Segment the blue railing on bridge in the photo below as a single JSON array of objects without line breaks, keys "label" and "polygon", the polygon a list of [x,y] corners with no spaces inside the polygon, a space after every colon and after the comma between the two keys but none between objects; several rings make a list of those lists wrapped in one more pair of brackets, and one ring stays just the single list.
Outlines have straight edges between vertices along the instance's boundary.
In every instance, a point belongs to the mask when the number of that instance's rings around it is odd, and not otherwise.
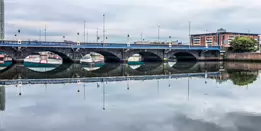
[{"label": "blue railing on bridge", "polygon": [[0,41],[0,46],[5,47],[49,47],[69,48],[97,48],[116,49],[166,49],[185,50],[213,50],[220,51],[222,47],[218,46],[210,46],[208,47],[204,46],[200,46],[180,45],[172,45],[152,44],[137,44],[117,43],[81,43],[77,44],[77,42],[53,42],[33,41],[21,41],[21,43],[20,43],[17,41],[8,41],[4,40],[6,41]]}]

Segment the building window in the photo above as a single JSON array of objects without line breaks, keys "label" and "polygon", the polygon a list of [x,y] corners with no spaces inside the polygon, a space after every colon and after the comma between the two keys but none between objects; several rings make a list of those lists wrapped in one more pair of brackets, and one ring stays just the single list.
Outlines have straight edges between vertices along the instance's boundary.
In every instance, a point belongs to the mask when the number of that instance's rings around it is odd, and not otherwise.
[{"label": "building window", "polygon": [[212,45],[213,41],[213,37],[212,36],[210,37],[206,37],[205,42],[205,44]]},{"label": "building window", "polygon": [[202,39],[198,37],[194,37],[196,38],[193,38],[193,44],[197,44],[195,45],[200,44],[201,40]]}]

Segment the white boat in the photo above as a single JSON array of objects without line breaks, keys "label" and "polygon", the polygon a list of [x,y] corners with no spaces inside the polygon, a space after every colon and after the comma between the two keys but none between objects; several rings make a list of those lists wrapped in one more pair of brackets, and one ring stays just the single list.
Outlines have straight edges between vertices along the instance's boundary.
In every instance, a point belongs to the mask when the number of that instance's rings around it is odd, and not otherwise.
[{"label": "white boat", "polygon": [[36,63],[40,63],[41,58],[40,57],[39,55],[30,55],[32,56],[27,56],[29,57],[25,58],[24,62]]},{"label": "white boat", "polygon": [[93,61],[93,60],[90,54],[87,54],[87,55],[83,57],[80,61],[80,63],[92,63]]},{"label": "white boat", "polygon": [[134,55],[127,60],[130,62],[142,61],[141,60],[141,56],[138,54],[136,54]]},{"label": "white boat", "polygon": [[59,65],[63,63],[62,60],[54,59],[49,59],[48,57],[47,62],[47,64],[50,64]]},{"label": "white boat", "polygon": [[51,59],[47,57],[44,59],[41,58],[40,55],[31,55],[29,56],[23,61],[29,63],[41,64],[45,64],[58,65],[62,64],[62,60],[58,59],[52,59],[54,58]]},{"label": "white boat", "polygon": [[89,54],[87,54],[87,55],[83,57],[80,61],[80,63],[88,63],[86,64],[90,63],[88,64],[97,63],[102,63],[105,61],[102,59],[97,59],[91,58],[93,57]]}]

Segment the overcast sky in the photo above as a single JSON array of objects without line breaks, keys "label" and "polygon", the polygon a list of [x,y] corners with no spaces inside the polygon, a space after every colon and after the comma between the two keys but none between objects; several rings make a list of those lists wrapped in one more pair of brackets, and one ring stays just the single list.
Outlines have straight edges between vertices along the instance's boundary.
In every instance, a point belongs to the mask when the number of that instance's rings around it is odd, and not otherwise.
[{"label": "overcast sky", "polygon": [[81,42],[83,39],[83,21],[86,20],[87,27],[89,35],[88,41],[95,41],[96,29],[99,28],[99,34],[102,34],[102,16],[104,12],[106,15],[106,36],[108,37],[108,41],[126,41],[127,34],[130,34],[132,40],[140,40],[141,31],[145,40],[156,40],[158,33],[158,26],[160,23],[160,39],[165,40],[170,36],[171,36],[176,40],[188,41],[188,21],[191,21],[191,33],[196,33],[213,32],[222,27],[230,31],[248,32],[248,30],[252,33],[260,33],[261,29],[261,19],[260,15],[261,9],[261,2],[257,0],[176,0],[5,0],[6,26],[6,39],[13,39],[17,29],[21,29],[21,33],[20,37],[24,39],[39,39],[40,29],[44,29],[45,23],[47,26],[47,40],[62,40],[62,36],[66,36],[66,39],[77,40],[77,32],[80,33]]}]

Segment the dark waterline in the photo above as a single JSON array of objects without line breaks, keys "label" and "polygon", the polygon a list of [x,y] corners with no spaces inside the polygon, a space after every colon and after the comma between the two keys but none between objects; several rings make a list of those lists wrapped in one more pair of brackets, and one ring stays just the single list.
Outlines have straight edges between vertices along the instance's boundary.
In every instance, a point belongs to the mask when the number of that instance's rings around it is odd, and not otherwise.
[{"label": "dark waterline", "polygon": [[[133,66],[118,64],[112,64],[104,65],[95,70],[90,70],[88,66],[76,64],[66,65],[61,65],[56,68],[42,72],[37,68],[24,67],[23,65],[14,65],[5,69],[0,72],[0,76],[1,80],[8,80],[51,79],[74,79],[81,78],[85,79],[115,77],[126,77],[127,79],[123,81],[105,81],[86,83],[42,84],[6,85],[0,88],[1,93],[0,108],[2,111],[0,115],[0,129],[8,131],[32,131],[36,130],[43,131],[51,130],[62,131],[72,131],[70,130],[83,131],[89,130],[96,131],[102,130],[123,131],[159,131],[157,130],[166,131],[172,130],[176,131],[244,131],[246,130],[257,131],[261,129],[260,98],[260,82],[259,71],[261,68],[261,64],[257,63],[233,63],[211,62],[182,62],[170,66],[165,63],[153,63]],[[140,80],[131,80],[127,78],[135,77],[180,75],[183,74],[189,74],[187,76],[172,78]],[[209,73],[218,73],[214,75],[209,75]],[[198,75],[190,76],[192,74],[204,74]]]}]

